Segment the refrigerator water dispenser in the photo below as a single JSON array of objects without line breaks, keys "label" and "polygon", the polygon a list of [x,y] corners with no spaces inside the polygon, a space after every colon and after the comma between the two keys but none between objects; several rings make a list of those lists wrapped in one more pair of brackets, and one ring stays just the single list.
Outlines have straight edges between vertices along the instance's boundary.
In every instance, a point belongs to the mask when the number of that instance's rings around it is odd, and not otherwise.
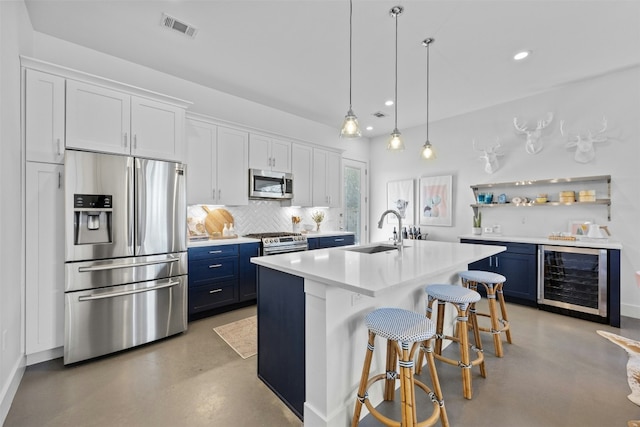
[{"label": "refrigerator water dispenser", "polygon": [[112,197],[109,195],[96,195],[74,194],[74,205],[75,245],[111,243],[113,238],[111,224],[113,210],[112,205]]}]

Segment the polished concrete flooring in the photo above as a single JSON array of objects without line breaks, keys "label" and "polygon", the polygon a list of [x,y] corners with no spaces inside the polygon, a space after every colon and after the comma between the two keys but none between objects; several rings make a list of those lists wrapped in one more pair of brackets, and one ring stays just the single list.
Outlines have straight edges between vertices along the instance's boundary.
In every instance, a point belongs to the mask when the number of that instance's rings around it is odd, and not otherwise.
[{"label": "polished concrete flooring", "polygon": [[[217,426],[301,426],[300,422],[256,376],[256,356],[243,360],[214,333],[212,328],[255,314],[255,307],[248,307],[190,323],[186,333],[155,343],[86,363],[65,368],[60,359],[28,367],[6,420],[4,427],[35,426]],[[475,367],[473,371],[473,400],[463,399],[459,368],[437,363],[451,426],[594,426],[626,426],[628,420],[640,420],[640,408],[626,398],[630,391],[626,376],[627,353],[595,333],[600,328],[640,341],[640,320],[624,318],[620,329],[511,304],[509,310],[514,343],[505,345],[505,358],[494,357],[491,337],[483,337],[488,378],[482,378]],[[382,403],[379,408],[391,414],[397,412],[397,403]],[[368,416],[359,424],[364,427],[382,425]],[[419,407],[427,409],[431,406],[425,402]],[[446,351],[454,352],[451,345]]]}]

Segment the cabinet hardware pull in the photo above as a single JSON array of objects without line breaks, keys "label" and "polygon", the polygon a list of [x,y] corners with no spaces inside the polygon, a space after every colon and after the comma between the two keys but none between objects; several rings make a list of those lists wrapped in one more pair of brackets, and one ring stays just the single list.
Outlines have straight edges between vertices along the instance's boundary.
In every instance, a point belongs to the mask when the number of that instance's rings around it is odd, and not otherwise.
[{"label": "cabinet hardware pull", "polygon": [[133,148],[136,149],[137,149],[137,134],[134,134],[133,137]]},{"label": "cabinet hardware pull", "polygon": [[495,258],[496,262],[496,263],[495,267],[498,268],[499,268],[499,263],[497,255]]},{"label": "cabinet hardware pull", "polygon": [[489,258],[490,263],[490,267],[494,266],[491,264],[493,264],[492,262],[493,258],[491,255]]},{"label": "cabinet hardware pull", "polygon": [[337,238],[333,241],[337,242],[341,242],[344,241],[344,238]]},{"label": "cabinet hardware pull", "polygon": [[220,289],[217,289],[209,291],[210,295],[211,294],[217,293],[222,291],[224,289],[218,288]]},{"label": "cabinet hardware pull", "polygon": [[60,138],[58,138],[56,139],[57,145],[57,154],[59,155],[63,154],[61,152],[61,142]]},{"label": "cabinet hardware pull", "polygon": [[61,172],[58,172],[58,189],[62,188],[61,187]]},{"label": "cabinet hardware pull", "polygon": [[222,266],[222,264],[213,264],[215,265],[210,265],[209,268],[218,268]]},{"label": "cabinet hardware pull", "polygon": [[128,135],[126,131],[124,134],[124,147],[127,148],[128,146]]},{"label": "cabinet hardware pull", "polygon": [[215,254],[222,253],[222,250],[213,250],[215,251],[210,251],[207,253],[211,254]]}]

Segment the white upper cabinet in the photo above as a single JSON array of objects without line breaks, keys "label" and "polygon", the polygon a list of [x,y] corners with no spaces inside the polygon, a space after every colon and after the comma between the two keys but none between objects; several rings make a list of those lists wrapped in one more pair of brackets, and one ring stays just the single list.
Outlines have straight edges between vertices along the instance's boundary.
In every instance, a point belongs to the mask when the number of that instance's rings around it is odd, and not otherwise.
[{"label": "white upper cabinet", "polygon": [[25,69],[25,128],[26,160],[33,161],[62,164],[64,160],[65,134],[65,79],[59,76],[29,69]]},{"label": "white upper cabinet", "polygon": [[313,206],[337,207],[341,207],[341,168],[342,160],[340,154],[322,149],[313,148]]},{"label": "white upper cabinet", "polygon": [[251,133],[249,138],[249,168],[291,173],[291,142],[283,141],[262,135]]},{"label": "white upper cabinet", "polygon": [[120,91],[73,80],[67,80],[66,147],[118,154],[128,154],[157,159],[183,161],[184,109],[170,104],[131,95]]},{"label": "white upper cabinet", "polygon": [[187,119],[186,133],[187,137],[187,204],[237,205],[248,205],[248,133],[230,128],[219,127],[214,124],[199,120]]},{"label": "white upper cabinet", "polygon": [[293,197],[290,203],[295,206],[312,206],[312,169],[313,161],[312,148],[301,144],[293,143],[291,152],[292,156],[293,191]]}]

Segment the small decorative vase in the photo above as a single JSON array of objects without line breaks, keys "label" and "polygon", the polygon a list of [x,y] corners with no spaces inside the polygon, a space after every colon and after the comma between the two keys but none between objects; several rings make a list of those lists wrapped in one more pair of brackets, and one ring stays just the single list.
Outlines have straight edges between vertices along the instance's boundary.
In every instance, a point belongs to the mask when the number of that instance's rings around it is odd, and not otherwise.
[{"label": "small decorative vase", "polygon": [[319,232],[320,232],[320,227],[321,223],[319,222],[317,223],[316,224],[316,231]]},{"label": "small decorative vase", "polygon": [[482,233],[482,228],[480,227],[473,227],[472,230],[472,234],[475,235],[481,235]]},{"label": "small decorative vase", "polygon": [[292,232],[295,233],[299,233],[299,225],[300,224],[294,223],[292,225]]}]

